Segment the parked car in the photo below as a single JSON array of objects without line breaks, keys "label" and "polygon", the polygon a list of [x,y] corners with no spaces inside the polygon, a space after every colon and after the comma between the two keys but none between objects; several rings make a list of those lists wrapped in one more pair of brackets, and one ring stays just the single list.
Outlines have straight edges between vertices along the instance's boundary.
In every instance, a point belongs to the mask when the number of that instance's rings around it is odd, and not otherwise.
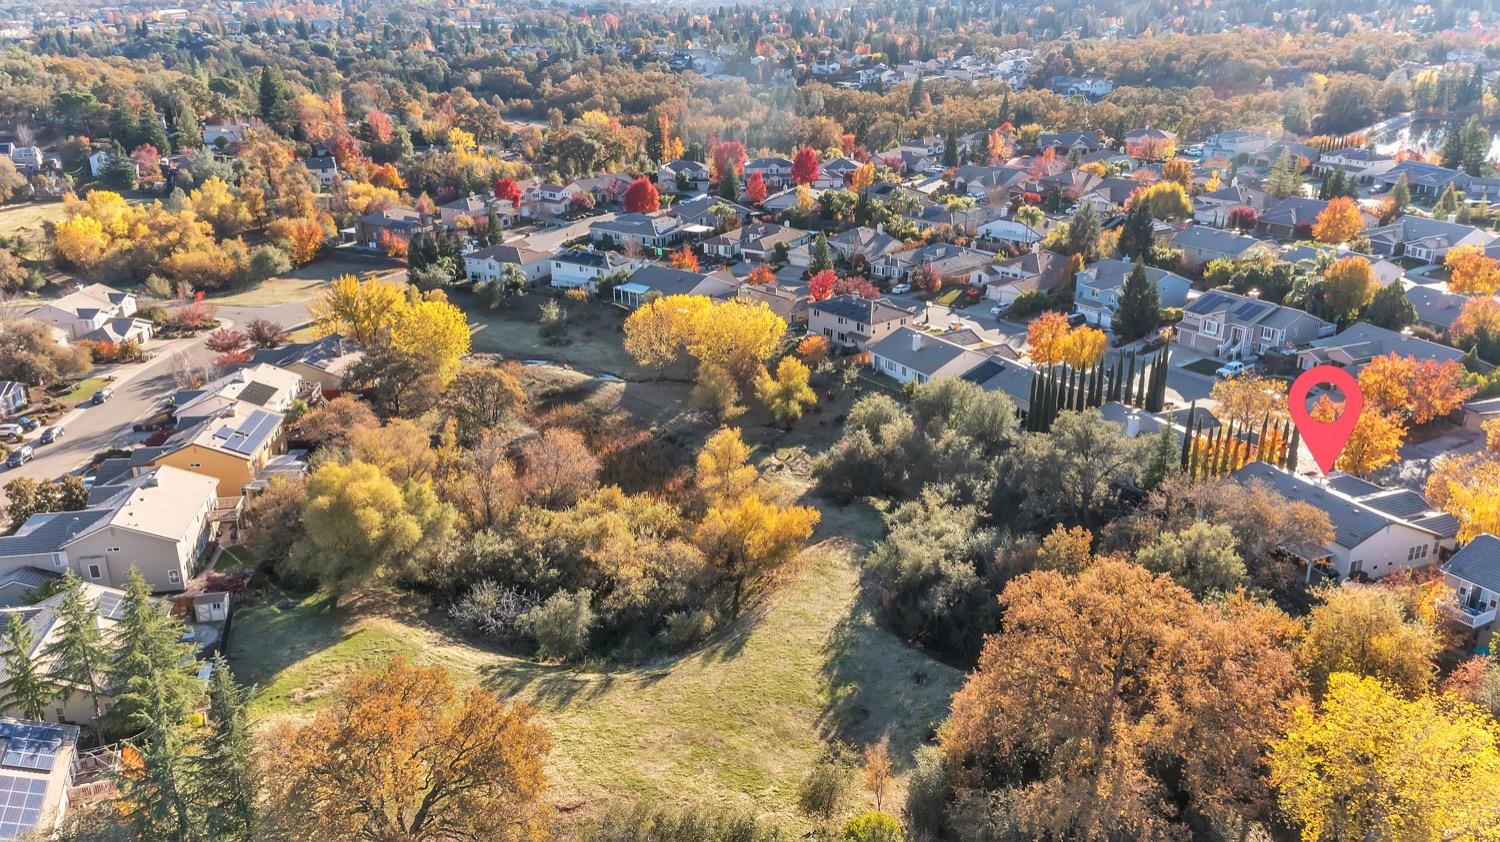
[{"label": "parked car", "polygon": [[991,307],[989,311],[991,315],[999,316],[1002,313],[1007,309],[1005,305],[998,304],[992,307]]},{"label": "parked car", "polygon": [[1087,320],[1085,315],[1081,313],[1072,313],[1068,315],[1067,320],[1069,327],[1079,327],[1085,324]]},{"label": "parked car", "polygon": [[1227,379],[1235,377],[1253,370],[1253,364],[1242,361],[1232,361],[1216,369],[1215,374],[1219,377]]},{"label": "parked car", "polygon": [[23,445],[12,452],[6,462],[7,466],[12,468],[19,467],[32,459],[34,455],[33,447],[27,445]]},{"label": "parked car", "polygon": [[64,431],[62,427],[56,426],[49,427],[44,430],[39,438],[40,444],[50,444],[63,437]]},{"label": "parked car", "polygon": [[0,425],[0,437],[8,438],[22,435],[23,429],[18,423],[4,423]]},{"label": "parked car", "polygon": [[905,294],[911,292],[911,285],[903,283],[893,286],[890,290],[890,294]]},{"label": "parked car", "polygon": [[96,392],[93,398],[93,403],[98,404],[102,404],[112,397],[113,391],[111,387],[105,387]]},{"label": "parked car", "polygon": [[33,418],[29,416],[23,416],[16,421],[25,431],[30,431],[36,429],[40,424]]}]

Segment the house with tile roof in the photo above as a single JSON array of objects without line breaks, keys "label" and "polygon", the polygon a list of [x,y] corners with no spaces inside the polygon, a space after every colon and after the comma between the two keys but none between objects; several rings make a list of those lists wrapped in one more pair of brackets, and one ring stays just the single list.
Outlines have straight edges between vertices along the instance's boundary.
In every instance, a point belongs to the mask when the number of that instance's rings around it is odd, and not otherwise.
[{"label": "house with tile roof", "polygon": [[1225,360],[1253,358],[1272,350],[1289,351],[1321,337],[1333,336],[1336,326],[1300,310],[1215,288],[1184,306],[1183,317],[1174,333],[1173,341],[1181,346]]},{"label": "house with tile roof", "polygon": [[1441,549],[1453,546],[1457,523],[1414,492],[1384,489],[1359,478],[1336,474],[1320,480],[1294,474],[1263,462],[1252,462],[1230,475],[1241,484],[1259,483],[1290,501],[1305,503],[1327,515],[1334,535],[1323,547],[1282,547],[1284,551],[1307,563],[1309,579],[1316,570],[1340,582],[1358,574],[1375,580],[1391,574],[1437,564]]}]

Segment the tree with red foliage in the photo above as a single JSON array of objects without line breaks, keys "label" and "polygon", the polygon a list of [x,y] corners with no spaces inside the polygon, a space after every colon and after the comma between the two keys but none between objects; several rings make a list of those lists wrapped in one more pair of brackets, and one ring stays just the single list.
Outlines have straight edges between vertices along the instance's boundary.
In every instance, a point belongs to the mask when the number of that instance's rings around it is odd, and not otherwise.
[{"label": "tree with red foliage", "polygon": [[791,173],[793,182],[799,185],[810,185],[818,179],[820,172],[820,166],[817,153],[813,148],[805,146],[798,149],[793,160]]},{"label": "tree with red foliage", "polygon": [[242,332],[226,328],[219,328],[208,334],[205,340],[205,346],[210,350],[219,354],[228,354],[240,352],[246,348],[250,343],[248,336]]},{"label": "tree with red foliage", "polygon": [[660,209],[660,199],[658,189],[654,183],[642,175],[635,179],[626,190],[624,196],[624,204],[628,213],[654,213]]},{"label": "tree with red foliage", "polygon": [[754,171],[748,179],[746,186],[746,194],[750,201],[756,204],[759,204],[764,202],[768,194],[767,188],[764,180],[763,175],[760,171]]},{"label": "tree with red foliage", "polygon": [[522,200],[522,193],[516,181],[508,177],[497,178],[492,187],[493,193],[497,199],[510,201],[514,207],[519,208]]},{"label": "tree with red foliage", "polygon": [[179,326],[193,330],[203,327],[213,320],[215,308],[205,301],[205,295],[202,290],[196,291],[190,296],[179,290],[176,302],[176,309],[173,319]]},{"label": "tree with red foliage", "polygon": [[736,141],[723,141],[714,145],[711,152],[712,178],[717,183],[724,173],[732,168],[736,176],[742,175],[747,155],[743,143]]},{"label": "tree with red foliage", "polygon": [[670,268],[692,272],[698,272],[700,265],[695,253],[689,247],[685,246],[683,248],[670,254],[668,262]]},{"label": "tree with red foliage", "polygon": [[1227,215],[1226,221],[1229,226],[1237,230],[1247,230],[1255,228],[1258,223],[1258,212],[1253,208],[1246,205],[1238,205],[1231,209]]},{"label": "tree with red foliage", "polygon": [[834,293],[834,288],[838,281],[837,275],[833,269],[825,269],[811,276],[809,283],[809,294],[813,301],[822,301],[831,297]]},{"label": "tree with red foliage", "polygon": [[835,295],[853,294],[867,300],[874,300],[880,297],[881,293],[878,287],[864,277],[856,276],[849,276],[838,280],[833,289]]},{"label": "tree with red foliage", "polygon": [[930,294],[935,294],[941,290],[943,279],[942,273],[930,260],[921,265],[918,275],[919,287]]}]

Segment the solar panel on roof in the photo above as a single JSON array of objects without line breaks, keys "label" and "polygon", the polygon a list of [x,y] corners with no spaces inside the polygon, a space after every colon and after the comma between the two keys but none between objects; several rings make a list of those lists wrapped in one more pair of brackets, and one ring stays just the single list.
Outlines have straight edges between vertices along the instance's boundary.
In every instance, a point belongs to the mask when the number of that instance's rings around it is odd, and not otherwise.
[{"label": "solar panel on roof", "polygon": [[47,772],[52,770],[56,753],[62,743],[62,735],[54,729],[31,726],[18,726],[23,733],[10,736],[3,755],[0,759],[0,765],[7,767]]},{"label": "solar panel on roof", "polygon": [[0,840],[16,839],[35,827],[40,819],[47,786],[47,779],[21,777],[13,775],[0,775]]}]

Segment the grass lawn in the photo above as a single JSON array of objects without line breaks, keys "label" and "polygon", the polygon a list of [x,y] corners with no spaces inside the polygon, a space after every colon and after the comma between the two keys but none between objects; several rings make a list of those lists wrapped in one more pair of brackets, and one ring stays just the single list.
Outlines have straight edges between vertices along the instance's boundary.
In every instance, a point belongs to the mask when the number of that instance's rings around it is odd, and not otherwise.
[{"label": "grass lawn", "polygon": [[217,572],[225,573],[232,572],[249,567],[253,567],[254,563],[249,551],[242,546],[238,545],[224,548],[214,568]]},{"label": "grass lawn", "polygon": [[214,304],[228,306],[263,306],[309,299],[318,294],[326,283],[336,277],[347,274],[361,276],[371,272],[385,272],[401,267],[398,262],[381,259],[353,257],[336,254],[315,261],[279,277],[269,279],[249,289],[224,296],[215,296],[212,300]]},{"label": "grass lawn", "polygon": [[528,295],[509,308],[491,312],[468,292],[450,291],[450,300],[465,310],[474,329],[473,350],[478,353],[496,354],[512,359],[540,359],[558,362],[588,373],[606,374],[632,381],[656,379],[657,372],[640,367],[623,348],[623,325],[627,312],[617,307],[598,301],[579,303],[564,299],[560,301],[568,315],[563,344],[553,345],[541,338],[538,323],[538,308],[547,297],[539,294]]},{"label": "grass lawn", "polygon": [[1199,359],[1184,365],[1183,368],[1210,377],[1217,377],[1216,372],[1223,364],[1211,359]]},{"label": "grass lawn", "polygon": [[313,712],[343,676],[396,655],[444,666],[461,682],[479,682],[504,697],[530,701],[550,725],[556,745],[549,760],[553,799],[572,820],[597,813],[616,800],[647,800],[674,806],[715,805],[766,816],[798,834],[809,828],[795,809],[796,786],[831,738],[860,745],[889,733],[900,770],[909,770],[912,753],[943,719],[961,674],[906,646],[874,623],[868,598],[861,597],[856,559],[879,532],[878,518],[868,507],[826,508],[815,541],[766,599],[692,655],[646,667],[591,668],[533,663],[470,644],[445,632],[440,618],[410,613],[411,596],[383,606],[377,594],[331,611],[321,597],[295,598],[276,593],[239,611],[230,643],[231,661],[240,680],[257,684],[251,711],[258,722]]},{"label": "grass lawn", "polygon": [[27,204],[0,208],[0,236],[8,237],[17,236],[30,240],[40,240],[43,235],[43,223],[63,220],[66,214],[64,202],[47,202],[49,203]]},{"label": "grass lawn", "polygon": [[86,378],[81,380],[69,391],[58,399],[65,403],[77,403],[91,399],[96,393],[108,385],[108,381],[101,378]]}]

